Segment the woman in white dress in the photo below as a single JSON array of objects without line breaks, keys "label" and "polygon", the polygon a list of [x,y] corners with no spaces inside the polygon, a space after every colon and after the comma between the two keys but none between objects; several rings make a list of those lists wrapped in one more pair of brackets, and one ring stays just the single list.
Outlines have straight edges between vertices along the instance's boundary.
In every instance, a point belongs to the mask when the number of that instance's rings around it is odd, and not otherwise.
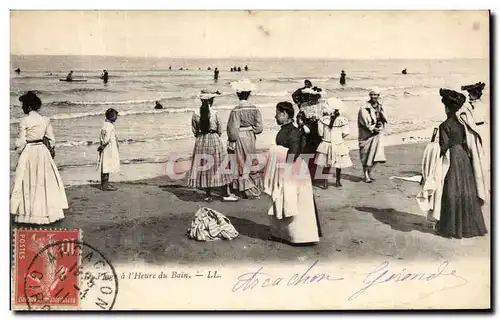
[{"label": "woman in white dress", "polygon": [[301,132],[293,125],[294,111],[293,105],[289,102],[279,102],[276,107],[276,121],[281,127],[276,137],[276,145],[269,149],[264,178],[264,192],[270,196],[272,200],[268,213],[270,223],[271,239],[293,245],[314,245],[318,243],[322,234],[317,210],[314,200],[311,178],[309,174],[308,164],[301,156],[301,151],[303,147]]},{"label": "woman in white dress", "polygon": [[68,204],[63,183],[53,158],[54,153],[55,141],[52,127],[49,119],[40,115],[37,111],[41,106],[41,101],[34,92],[30,91],[18,99],[22,102],[22,109],[26,115],[19,123],[19,134],[15,144],[16,148],[20,154],[15,175],[14,187],[11,199],[11,213],[14,217],[14,221],[18,223],[39,224],[49,224],[64,218],[63,209],[68,209]]}]

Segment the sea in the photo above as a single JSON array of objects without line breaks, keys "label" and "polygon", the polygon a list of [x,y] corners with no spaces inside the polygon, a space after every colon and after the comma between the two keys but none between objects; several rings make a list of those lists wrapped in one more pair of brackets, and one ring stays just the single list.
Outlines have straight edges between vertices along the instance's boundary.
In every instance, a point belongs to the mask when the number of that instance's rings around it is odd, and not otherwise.
[{"label": "sea", "polygon": [[[119,110],[119,117],[115,125],[120,145],[121,173],[115,177],[119,180],[135,180],[162,175],[169,159],[175,154],[192,152],[194,140],[190,125],[192,112],[201,106],[197,96],[201,89],[218,90],[223,94],[215,100],[214,109],[218,110],[224,129],[231,109],[239,103],[230,83],[242,79],[249,79],[257,86],[250,99],[262,112],[265,132],[257,138],[257,148],[264,149],[272,144],[279,128],[274,119],[275,105],[281,101],[291,101],[291,95],[307,78],[316,86],[321,87],[329,97],[335,96],[345,102],[347,109],[344,115],[350,122],[349,145],[355,148],[357,135],[357,112],[367,99],[369,90],[375,87],[380,89],[389,124],[386,136],[393,137],[392,144],[428,141],[434,127],[445,119],[444,108],[440,101],[439,88],[445,87],[459,90],[460,86],[481,81],[486,83],[483,99],[489,99],[489,60],[344,60],[312,59],[256,59],[252,58],[224,59],[198,59],[88,56],[12,56],[11,58],[10,97],[10,173],[15,172],[18,156],[13,146],[18,132],[18,124],[23,115],[18,98],[28,90],[36,91],[43,103],[40,113],[51,118],[56,138],[56,162],[67,185],[90,183],[99,179],[96,164],[100,129],[104,121],[104,113],[109,107]],[[70,70],[74,70],[74,79],[83,78],[88,82],[60,82]],[[341,69],[347,73],[347,84],[343,87],[339,83]],[[105,85],[100,78],[104,68],[109,72],[109,81]],[[217,67],[220,71],[219,80],[215,83],[212,70]],[[160,101],[164,109],[154,110],[155,101]],[[242,72],[230,72],[231,67],[240,67]],[[17,68],[22,69],[19,75],[13,71]],[[406,68],[409,74],[400,73]],[[250,70],[244,71],[246,65]]]}]

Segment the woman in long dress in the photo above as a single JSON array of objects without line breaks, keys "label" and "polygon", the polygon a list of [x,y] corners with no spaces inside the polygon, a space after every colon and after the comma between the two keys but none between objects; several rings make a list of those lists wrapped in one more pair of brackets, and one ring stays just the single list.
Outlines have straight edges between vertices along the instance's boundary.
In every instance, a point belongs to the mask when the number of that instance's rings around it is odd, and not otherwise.
[{"label": "woman in long dress", "polygon": [[50,224],[64,218],[63,209],[69,208],[63,182],[53,159],[53,152],[55,145],[55,138],[50,120],[37,112],[41,106],[41,101],[33,91],[29,91],[19,98],[23,111],[27,115],[19,122],[19,134],[15,144],[16,149],[20,154],[15,174],[14,186],[11,198],[11,213],[14,217],[14,222],[32,224]]},{"label": "woman in long dress", "polygon": [[214,102],[214,97],[220,93],[208,92],[204,90],[199,97],[202,103],[199,111],[194,113],[192,117],[192,131],[196,138],[193,154],[191,168],[187,183],[189,187],[204,189],[206,193],[205,201],[209,202],[212,201],[212,189],[222,189],[223,201],[236,201],[239,199],[229,193],[229,185],[232,181],[232,173],[225,168],[224,163],[227,163],[227,152],[220,137],[222,133],[218,113],[211,108]]},{"label": "woman in long dress", "polygon": [[387,123],[384,111],[379,101],[380,92],[376,90],[371,90],[369,94],[370,99],[365,105],[361,107],[358,113],[358,139],[360,158],[363,168],[365,182],[370,183],[374,180],[371,174],[373,167],[376,163],[382,163],[386,162],[385,152],[383,144],[381,142],[381,134]]},{"label": "woman in long dress", "polygon": [[477,136],[477,132],[469,129],[473,126],[466,126],[457,116],[457,112],[467,100],[463,94],[447,89],[441,89],[440,94],[444,105],[447,118],[439,127],[439,143],[441,151],[441,156],[449,156],[449,168],[444,180],[441,204],[440,219],[436,226],[438,234],[446,237],[461,238],[466,238],[485,235],[487,232],[481,208],[482,203],[478,193],[478,188],[481,188],[484,182],[482,178],[475,175],[474,166],[478,165],[473,154],[477,148],[473,145],[472,140],[479,141],[481,139],[467,139],[467,132]]},{"label": "woman in long dress", "polygon": [[315,163],[314,158],[317,149],[322,140],[318,132],[318,120],[322,115],[322,105],[321,101],[325,99],[325,93],[321,88],[313,87],[311,82],[305,79],[303,88],[299,89],[292,95],[292,99],[297,103],[299,110],[297,117],[297,122],[304,135],[305,143],[304,149],[302,150],[303,154],[307,154],[309,158],[308,165],[309,171],[313,182],[317,182],[317,167]]},{"label": "woman in long dress", "polygon": [[294,111],[293,106],[290,102],[279,102],[276,108],[276,122],[282,126],[276,137],[276,146],[271,147],[268,154],[268,160],[266,165],[264,182],[265,192],[271,196],[273,202],[268,212],[271,228],[271,237],[278,241],[296,245],[306,245],[318,243],[321,233],[317,210],[314,202],[312,184],[306,161],[300,155],[303,147],[301,133],[293,124]]},{"label": "woman in long dress", "polygon": [[[335,187],[341,187],[341,169],[351,167],[352,163],[351,159],[349,155],[349,150],[344,140],[349,134],[349,123],[347,119],[340,114],[345,110],[342,100],[334,98],[330,98],[325,105],[324,116],[318,120],[318,134],[322,137],[322,141],[318,147],[315,162],[324,174],[330,175],[330,169],[335,167],[336,177]],[[324,179],[322,189],[328,189],[328,179]]]},{"label": "woman in long dress", "polygon": [[234,151],[236,160],[236,164],[234,170],[234,178],[232,186],[243,198],[257,198],[261,196],[262,182],[260,174],[250,170],[253,163],[249,163],[252,157],[256,155],[256,135],[260,134],[263,130],[263,124],[261,112],[253,104],[248,101],[249,96],[254,88],[253,84],[247,80],[243,80],[232,84],[239,99],[239,105],[232,110],[229,117],[227,127],[227,132],[229,143],[234,145]]}]

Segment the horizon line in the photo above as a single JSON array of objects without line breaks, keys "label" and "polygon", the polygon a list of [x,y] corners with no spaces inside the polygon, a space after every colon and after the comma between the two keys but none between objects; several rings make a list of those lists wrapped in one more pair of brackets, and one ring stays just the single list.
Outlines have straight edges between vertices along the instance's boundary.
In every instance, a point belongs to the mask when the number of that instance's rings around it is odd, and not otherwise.
[{"label": "horizon line", "polygon": [[98,57],[121,58],[137,58],[168,59],[241,59],[282,59],[305,60],[489,60],[491,57],[473,57],[469,58],[461,57],[435,58],[393,58],[389,57],[385,58],[352,58],[330,57],[314,57],[274,56],[225,56],[217,57],[195,56],[189,56],[185,57],[179,56],[150,56],[132,55],[128,56],[122,55],[94,54],[44,54],[40,53],[32,54],[10,53],[10,56],[38,56],[49,57],[51,56],[56,57],[60,56],[81,57]]}]

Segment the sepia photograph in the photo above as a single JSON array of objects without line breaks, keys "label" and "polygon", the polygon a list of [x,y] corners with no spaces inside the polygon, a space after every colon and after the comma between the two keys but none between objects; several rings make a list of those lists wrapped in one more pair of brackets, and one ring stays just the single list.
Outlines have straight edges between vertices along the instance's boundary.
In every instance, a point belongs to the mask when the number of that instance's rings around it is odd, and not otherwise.
[{"label": "sepia photograph", "polygon": [[489,10],[395,11],[258,11],[76,10],[70,11],[10,10],[10,79],[9,135],[10,150],[11,310],[408,310],[491,309],[491,100],[490,14]]}]

